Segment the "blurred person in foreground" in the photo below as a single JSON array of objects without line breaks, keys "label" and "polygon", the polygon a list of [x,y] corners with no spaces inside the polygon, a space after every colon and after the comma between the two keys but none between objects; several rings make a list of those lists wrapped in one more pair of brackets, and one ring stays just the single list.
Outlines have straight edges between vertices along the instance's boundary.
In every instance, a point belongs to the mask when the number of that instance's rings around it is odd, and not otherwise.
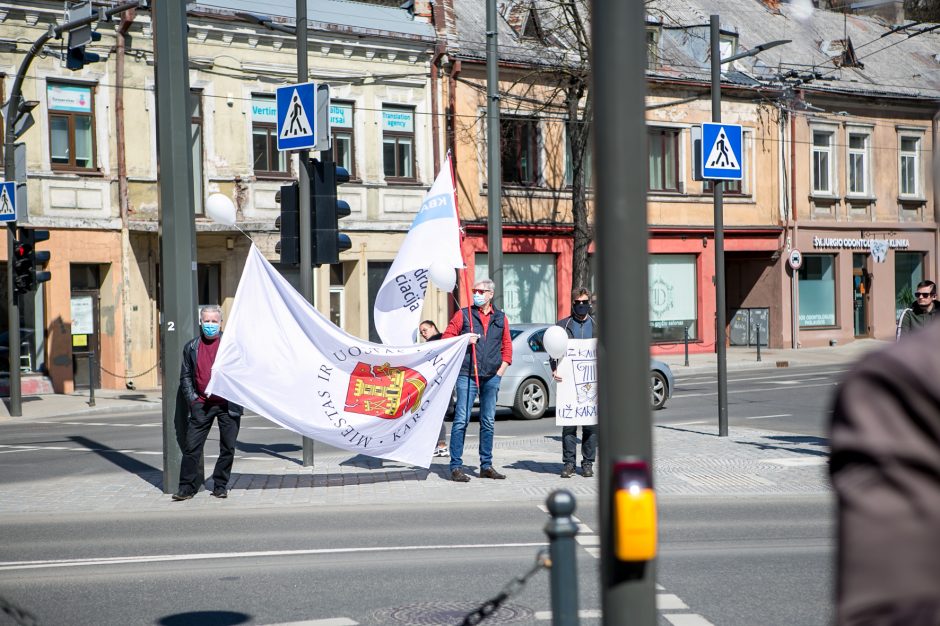
[{"label": "blurred person in foreground", "polygon": [[902,337],[898,343],[867,356],[850,371],[839,389],[832,418],[830,476],[837,495],[838,531],[836,581],[836,623],[842,626],[940,626],[940,324],[931,324],[919,331]]}]

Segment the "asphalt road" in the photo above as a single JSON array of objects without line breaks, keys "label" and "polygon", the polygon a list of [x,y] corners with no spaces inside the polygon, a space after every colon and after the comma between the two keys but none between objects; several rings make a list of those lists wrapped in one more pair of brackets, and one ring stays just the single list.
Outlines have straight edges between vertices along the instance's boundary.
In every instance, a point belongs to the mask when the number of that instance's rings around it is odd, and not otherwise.
[{"label": "asphalt road", "polygon": [[[532,503],[447,505],[416,503],[409,506],[307,508],[301,509],[272,508],[234,513],[193,512],[47,517],[16,517],[0,520],[0,597],[34,614],[40,624],[163,624],[275,624],[311,620],[311,624],[457,624],[463,614],[500,591],[507,582],[529,570],[544,539],[545,513]],[[661,504],[661,552],[657,577],[666,606],[680,602],[712,624],[828,624],[830,617],[831,533],[828,499],[736,499],[666,498]],[[577,549],[582,625],[599,623],[599,562],[588,547],[597,528],[596,501],[584,500],[579,510],[585,545]],[[548,624],[548,572],[539,572],[509,603],[506,618],[492,623]],[[662,610],[660,622],[665,625],[670,609]]]}]

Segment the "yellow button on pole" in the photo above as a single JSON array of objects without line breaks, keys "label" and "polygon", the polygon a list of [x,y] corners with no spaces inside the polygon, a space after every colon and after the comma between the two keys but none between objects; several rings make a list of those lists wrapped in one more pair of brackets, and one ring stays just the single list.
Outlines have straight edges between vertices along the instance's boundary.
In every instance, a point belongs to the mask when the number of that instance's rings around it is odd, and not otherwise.
[{"label": "yellow button on pole", "polygon": [[655,493],[652,488],[651,474],[649,466],[645,461],[633,460],[616,462],[613,470],[614,486],[613,494],[614,534],[614,547],[615,555],[619,560],[630,562],[648,561],[655,558],[657,550],[657,517]]}]

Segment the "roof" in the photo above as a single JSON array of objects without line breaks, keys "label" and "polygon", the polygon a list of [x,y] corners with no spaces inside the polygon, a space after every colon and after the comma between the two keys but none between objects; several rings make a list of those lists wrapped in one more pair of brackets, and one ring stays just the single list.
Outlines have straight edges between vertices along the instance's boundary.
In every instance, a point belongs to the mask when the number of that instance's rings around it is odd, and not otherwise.
[{"label": "roof", "polygon": [[[314,28],[322,30],[349,30],[355,33],[410,37],[432,40],[436,37],[432,24],[417,20],[405,9],[381,6],[347,0],[307,0],[308,23]],[[244,12],[267,15],[288,23],[295,23],[296,0],[268,0],[261,2],[254,0],[197,0],[189,4],[189,9],[229,12]]]}]

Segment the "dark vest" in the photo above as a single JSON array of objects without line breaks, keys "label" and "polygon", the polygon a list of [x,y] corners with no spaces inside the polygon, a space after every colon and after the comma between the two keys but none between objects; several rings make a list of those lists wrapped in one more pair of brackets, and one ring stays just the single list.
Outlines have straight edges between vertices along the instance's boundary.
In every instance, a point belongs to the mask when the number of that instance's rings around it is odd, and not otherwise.
[{"label": "dark vest", "polygon": [[[502,344],[505,322],[505,313],[494,308],[489,317],[489,323],[484,337],[483,327],[478,308],[470,307],[473,317],[473,323],[472,330],[469,323],[468,312],[467,308],[460,309],[463,315],[463,323],[461,334],[473,332],[481,335],[476,345],[476,352],[478,372],[479,377],[489,377],[495,375],[502,362]],[[467,350],[460,372],[461,375],[474,375],[474,370],[472,365],[473,349],[472,344]]]}]

